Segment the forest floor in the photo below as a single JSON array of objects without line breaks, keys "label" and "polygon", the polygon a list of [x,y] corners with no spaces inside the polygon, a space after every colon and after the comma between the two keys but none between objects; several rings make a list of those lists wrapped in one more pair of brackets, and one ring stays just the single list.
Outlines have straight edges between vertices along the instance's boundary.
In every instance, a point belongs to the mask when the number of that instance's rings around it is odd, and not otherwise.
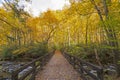
[{"label": "forest floor", "polygon": [[72,66],[72,65],[69,64],[69,63],[64,57],[61,53],[62,52],[56,51],[52,58],[51,59],[45,67],[44,67],[42,71],[37,74],[36,79],[37,80],[82,80],[80,78],[80,74],[76,72]]}]

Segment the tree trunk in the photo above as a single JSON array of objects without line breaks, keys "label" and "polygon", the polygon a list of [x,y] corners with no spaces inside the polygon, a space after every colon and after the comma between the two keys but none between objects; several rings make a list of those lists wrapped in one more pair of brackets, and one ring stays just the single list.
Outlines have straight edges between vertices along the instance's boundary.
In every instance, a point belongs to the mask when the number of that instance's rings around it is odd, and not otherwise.
[{"label": "tree trunk", "polygon": [[98,56],[97,49],[95,47],[94,50],[97,62],[101,67],[102,65],[100,61],[99,54]]}]

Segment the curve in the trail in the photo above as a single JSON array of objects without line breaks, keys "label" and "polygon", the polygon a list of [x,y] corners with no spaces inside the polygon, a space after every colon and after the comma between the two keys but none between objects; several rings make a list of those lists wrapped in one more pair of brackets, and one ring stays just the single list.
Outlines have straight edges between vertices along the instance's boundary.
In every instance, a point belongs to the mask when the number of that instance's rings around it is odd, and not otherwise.
[{"label": "curve in the trail", "polygon": [[51,59],[48,63],[43,69],[43,70],[39,72],[36,76],[36,79],[34,80],[81,80],[80,77],[79,73],[76,72],[72,66],[72,65],[69,64],[69,63],[61,53],[60,51],[56,51],[52,58]]}]

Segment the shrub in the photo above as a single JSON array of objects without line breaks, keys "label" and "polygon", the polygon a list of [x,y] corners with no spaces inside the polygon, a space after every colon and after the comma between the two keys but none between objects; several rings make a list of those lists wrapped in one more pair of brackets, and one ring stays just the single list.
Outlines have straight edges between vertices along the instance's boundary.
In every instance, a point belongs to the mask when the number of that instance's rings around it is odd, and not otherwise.
[{"label": "shrub", "polygon": [[42,56],[48,52],[47,44],[46,44],[43,42],[35,44],[34,44],[31,46],[30,47],[29,51],[26,53],[31,56],[29,57],[37,57]]},{"label": "shrub", "polygon": [[110,47],[106,44],[91,43],[87,45],[83,44],[72,45],[68,47],[67,45],[66,50],[69,54],[70,54],[78,57],[90,62],[95,63],[96,63],[96,59],[95,50],[96,49],[101,62],[104,64],[108,64],[113,63],[113,56],[111,52],[111,47]]},{"label": "shrub", "polygon": [[12,50],[13,52],[16,48],[13,46],[3,46],[2,48],[2,52],[1,52],[3,60],[4,59],[12,59],[13,57]]},{"label": "shrub", "polygon": [[24,57],[24,55],[27,59],[27,57],[30,58],[35,58],[41,56],[42,56],[48,52],[48,49],[47,44],[46,44],[43,42],[39,43],[38,43],[30,45],[18,47],[13,46],[15,45],[11,46],[6,46],[2,47],[2,53],[1,51],[2,55],[2,58],[5,59],[10,59],[8,60],[15,59],[20,57]]}]

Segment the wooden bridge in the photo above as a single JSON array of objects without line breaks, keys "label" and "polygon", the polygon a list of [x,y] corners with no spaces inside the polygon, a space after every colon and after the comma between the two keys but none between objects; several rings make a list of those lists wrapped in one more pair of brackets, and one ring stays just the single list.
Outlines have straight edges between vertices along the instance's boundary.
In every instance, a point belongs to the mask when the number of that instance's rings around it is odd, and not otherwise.
[{"label": "wooden bridge", "polygon": [[[25,65],[19,69],[13,72],[11,78],[13,80],[103,80],[103,69],[101,67],[93,65],[93,64],[83,61],[77,58],[66,53],[61,53],[60,51],[56,51],[45,55],[44,56],[32,61],[32,62],[29,63]],[[33,67],[28,71],[23,75],[21,76],[20,77],[19,73],[30,66]],[[91,71],[91,70],[95,72],[93,74]]]}]

